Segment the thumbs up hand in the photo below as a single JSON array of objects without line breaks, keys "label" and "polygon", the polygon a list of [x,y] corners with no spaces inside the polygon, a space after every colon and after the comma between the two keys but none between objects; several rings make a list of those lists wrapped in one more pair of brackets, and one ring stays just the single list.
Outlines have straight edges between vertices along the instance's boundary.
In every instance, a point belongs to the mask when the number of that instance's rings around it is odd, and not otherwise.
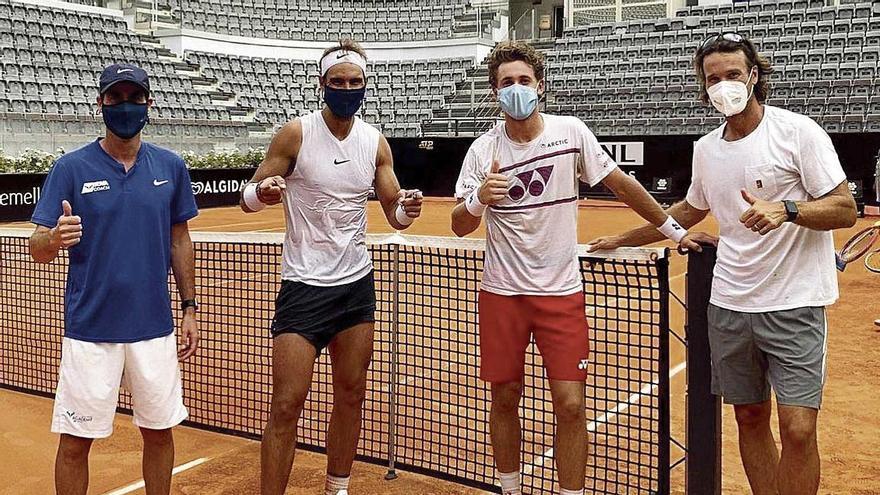
[{"label": "thumbs up hand", "polygon": [[740,220],[745,226],[753,231],[763,235],[778,228],[786,221],[787,217],[783,201],[769,202],[755,197],[747,191],[743,189],[741,193],[743,199],[750,207],[741,215]]},{"label": "thumbs up hand", "polygon": [[489,173],[484,180],[478,191],[478,198],[483,205],[491,205],[499,203],[507,196],[509,181],[508,177],[500,172],[500,162],[495,158]]},{"label": "thumbs up hand", "polygon": [[67,249],[79,243],[82,236],[82,229],[81,218],[73,214],[71,204],[66,200],[62,200],[62,214],[59,218],[56,227],[51,230],[51,235],[54,245]]}]

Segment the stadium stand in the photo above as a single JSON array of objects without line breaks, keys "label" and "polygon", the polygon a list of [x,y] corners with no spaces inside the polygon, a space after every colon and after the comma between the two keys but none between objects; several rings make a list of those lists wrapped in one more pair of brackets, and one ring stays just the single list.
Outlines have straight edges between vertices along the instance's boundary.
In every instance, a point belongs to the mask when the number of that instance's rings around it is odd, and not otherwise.
[{"label": "stadium stand", "polygon": [[[340,35],[350,36],[366,42],[417,41],[447,39],[463,36],[473,36],[478,28],[476,14],[466,0],[422,0],[415,2],[404,0],[381,0],[370,2],[370,9],[357,2],[311,1],[286,1],[262,0],[255,1],[232,0],[221,4],[211,0],[169,0],[172,16],[181,20],[181,28],[243,37],[314,41],[336,41]],[[486,31],[495,16],[488,16],[480,20],[482,31]]]},{"label": "stadium stand", "polygon": [[701,134],[717,126],[721,122],[716,112],[697,100],[698,85],[693,74],[692,59],[695,47],[712,33],[735,30],[754,40],[762,54],[770,59],[776,71],[771,78],[772,88],[769,103],[809,115],[830,132],[880,132],[880,83],[877,79],[880,56],[880,3],[858,3],[826,8],[820,0],[793,1],[767,1],[733,5],[696,6],[679,11],[675,18],[615,24],[605,23],[568,29],[548,55],[548,111],[575,114],[588,122],[601,135]]},{"label": "stadium stand", "polygon": [[167,58],[166,52],[141,41],[138,35],[128,29],[122,18],[24,4],[0,0],[0,64],[2,71],[0,83],[0,124],[4,137],[4,151],[11,152],[29,147],[46,148],[45,139],[52,139],[52,148],[61,147],[70,148],[82,143],[82,135],[97,135],[101,127],[95,116],[96,82],[102,68],[112,62],[127,61],[140,64],[153,76],[156,104],[149,132],[155,142],[178,146],[185,140],[190,150],[198,152],[213,149],[215,143],[246,136],[247,128],[243,123],[232,121],[227,110],[212,103],[209,94],[195,90],[192,78],[177,75],[178,66]]},{"label": "stadium stand", "polygon": [[[255,121],[261,124],[272,125],[281,124],[303,113],[319,108],[316,75],[318,71],[317,62],[313,60],[279,60],[194,52],[187,52],[186,60],[202,67],[202,74],[219,82],[219,90],[236,95],[239,106],[255,112]],[[471,58],[405,61],[368,61],[368,70],[373,84],[368,87],[367,97],[361,115],[366,121],[374,124],[389,136],[414,137],[420,135],[422,121],[431,117],[433,109],[438,109],[453,92],[457,83],[463,81],[469,68],[475,63]]]},{"label": "stadium stand", "polygon": [[[566,29],[562,38],[534,42],[547,56],[546,111],[580,116],[600,135],[702,134],[720,123],[717,113],[697,100],[697,85],[691,64],[695,47],[711,33],[735,29],[752,38],[775,66],[770,103],[808,114],[832,133],[880,132],[880,3],[846,2],[829,8],[822,0],[784,0],[687,7],[671,18],[593,23]],[[150,35],[134,31],[122,16],[0,0],[0,146],[9,154],[29,147],[45,149],[68,148],[101,130],[99,119],[94,114],[95,82],[101,68],[110,62],[129,61],[142,65],[153,75],[156,105],[148,131],[154,141],[179,150],[201,152],[220,147],[262,146],[268,141],[272,127],[319,105],[314,77],[316,61],[249,57],[189,50],[179,57]],[[361,116],[393,137],[483,133],[500,114],[489,89],[485,66],[465,57],[407,61],[371,61],[374,78]],[[158,5],[187,21],[202,16],[251,17],[251,31],[264,17],[297,15],[297,24],[285,24],[289,33],[313,32],[334,40],[346,32],[369,39],[370,33],[389,32],[394,37],[456,36],[455,27],[474,20],[474,7],[465,2],[379,0],[384,8],[358,10],[342,2],[222,2],[195,0],[168,0]],[[80,5],[104,4],[96,0],[80,0]]]}]

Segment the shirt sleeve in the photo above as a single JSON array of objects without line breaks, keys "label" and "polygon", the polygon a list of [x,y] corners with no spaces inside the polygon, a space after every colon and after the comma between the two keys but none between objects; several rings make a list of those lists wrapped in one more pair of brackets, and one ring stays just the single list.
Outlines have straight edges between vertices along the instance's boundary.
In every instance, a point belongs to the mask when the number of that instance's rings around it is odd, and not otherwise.
[{"label": "shirt sleeve", "polygon": [[578,161],[578,176],[580,181],[587,183],[592,187],[599,183],[609,174],[617,168],[617,164],[613,160],[600,145],[596,137],[584,123],[578,119],[577,123],[578,131],[578,139],[580,150]]},{"label": "shirt sleeve", "polygon": [[691,182],[685,198],[687,202],[694,207],[701,210],[709,210],[710,208],[704,190],[702,178],[702,171],[703,165],[699,151],[698,146],[694,147],[692,166],[692,173]]},{"label": "shirt sleeve", "polygon": [[809,119],[806,124],[800,127],[798,135],[798,152],[797,161],[801,176],[801,181],[807,191],[814,199],[825,195],[847,179],[829,135],[815,122]]},{"label": "shirt sleeve", "polygon": [[473,146],[471,146],[466,155],[455,187],[455,195],[456,199],[464,199],[467,197],[482,184],[485,174],[481,172],[480,162]]},{"label": "shirt sleeve", "polygon": [[198,215],[198,210],[193,192],[189,172],[181,158],[178,167],[178,180],[175,181],[176,188],[172,202],[171,209],[172,224],[176,224],[188,221]]},{"label": "shirt sleeve", "polygon": [[75,216],[77,207],[74,195],[74,184],[67,166],[62,162],[56,161],[50,170],[41,189],[40,198],[35,208],[31,218],[32,223],[50,228],[54,228],[57,224],[58,219],[62,213],[62,201],[66,199],[70,202]]}]

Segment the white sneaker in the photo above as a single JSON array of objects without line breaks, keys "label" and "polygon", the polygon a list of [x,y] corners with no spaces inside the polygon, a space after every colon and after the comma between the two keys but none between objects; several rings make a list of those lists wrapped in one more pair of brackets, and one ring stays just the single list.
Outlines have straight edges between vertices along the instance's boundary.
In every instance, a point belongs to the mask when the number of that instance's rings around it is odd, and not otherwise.
[{"label": "white sneaker", "polygon": [[338,492],[337,491],[337,495],[349,495],[347,490],[342,490]]}]

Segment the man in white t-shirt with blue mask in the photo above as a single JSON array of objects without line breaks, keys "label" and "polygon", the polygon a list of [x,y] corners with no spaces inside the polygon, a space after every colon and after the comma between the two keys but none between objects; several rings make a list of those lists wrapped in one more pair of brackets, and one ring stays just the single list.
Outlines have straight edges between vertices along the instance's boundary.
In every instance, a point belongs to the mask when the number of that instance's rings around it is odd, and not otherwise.
[{"label": "man in white t-shirt with blue mask", "polygon": [[487,59],[490,82],[505,119],[473,142],[464,160],[455,193],[459,203],[452,212],[452,230],[461,237],[476,230],[485,216],[487,248],[479,297],[480,377],[491,384],[490,435],[502,494],[521,495],[520,453],[521,437],[518,409],[522,393],[526,350],[532,338],[543,357],[556,423],[554,451],[559,481],[558,495],[583,495],[588,446],[585,413],[585,381],[588,373],[589,343],[582,278],[577,253],[578,183],[602,184],[665,235],[687,248],[698,249],[697,240],[674,222],[636,180],[620,170],[584,123],[575,117],[549,115],[538,111],[538,101],[544,90],[544,56],[523,42],[498,43]]},{"label": "man in white t-shirt with blue mask", "polygon": [[[827,330],[825,308],[838,298],[832,229],[852,227],[856,220],[856,207],[830,137],[817,123],[807,117],[763,104],[769,95],[770,64],[758,54],[753,44],[737,33],[724,33],[707,38],[695,54],[695,70],[702,87],[701,98],[725,115],[727,122],[695,143],[692,181],[686,199],[670,208],[669,213],[686,228],[698,224],[711,210],[719,224],[718,249],[708,316],[714,392],[734,407],[739,433],[739,446],[745,470],[754,494],[806,495],[817,493],[821,473],[815,428],[824,386]],[[617,236],[600,238],[592,243],[596,249],[641,245],[661,240],[647,225]],[[780,456],[770,429],[770,387],[776,392],[782,449]]]}]

